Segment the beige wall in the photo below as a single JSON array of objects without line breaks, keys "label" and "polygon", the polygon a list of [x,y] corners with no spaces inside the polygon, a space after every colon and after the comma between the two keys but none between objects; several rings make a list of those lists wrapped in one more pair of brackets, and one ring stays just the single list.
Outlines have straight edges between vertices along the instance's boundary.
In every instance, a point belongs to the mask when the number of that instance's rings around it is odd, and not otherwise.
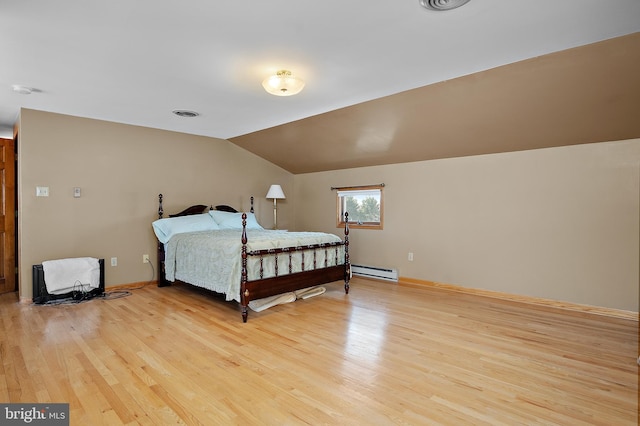
[{"label": "beige wall", "polygon": [[[278,202],[278,227],[343,233],[335,227],[335,194],[329,187],[385,183],[385,229],[381,231],[351,230],[351,259],[357,263],[398,268],[401,276],[483,289],[626,310],[639,311],[640,140],[623,141],[306,174],[295,176],[233,145],[228,141],[23,109],[20,118],[18,181],[20,298],[31,299],[31,266],[48,259],[82,256],[106,258],[106,286],[149,281],[152,270],[142,262],[142,253],[155,258],[155,240],[150,224],[156,217],[157,193],[164,193],[166,215],[193,203],[228,204],[248,210],[250,195],[255,195],[258,220],[266,227],[273,225],[272,202],[264,198],[270,183],[281,183],[288,198]],[[35,197],[35,186],[49,186],[51,197]],[[82,187],[82,198],[73,198],[72,189]],[[109,266],[109,258],[118,257],[118,267]],[[414,252],[414,262],[407,261],[407,252]]]},{"label": "beige wall", "polygon": [[[639,311],[639,251],[640,139],[624,141],[372,167],[298,175],[294,176],[295,228],[339,232],[335,226],[335,194],[329,187],[385,183],[385,227],[382,231],[351,229],[351,254],[353,263],[398,268],[401,276],[462,286],[583,304],[635,311]],[[409,251],[414,253],[414,262],[407,261]]]},{"label": "beige wall", "polygon": [[[165,216],[193,204],[229,204],[237,208],[249,209],[251,195],[255,196],[257,217],[265,227],[273,224],[272,202],[264,198],[271,183],[280,183],[287,195],[293,192],[293,176],[282,169],[224,140],[196,136],[24,109],[19,117],[18,172],[19,279],[21,300],[32,299],[31,265],[50,259],[86,256],[106,258],[106,286],[149,281],[151,277],[151,268],[142,262],[142,254],[150,254],[155,266],[156,242],[150,223],[157,218],[157,194],[164,193]],[[290,200],[280,200],[278,216],[279,227],[287,227],[294,211]],[[50,197],[35,197],[36,186],[49,186]],[[81,187],[82,198],[73,198],[73,187]],[[118,257],[118,266],[110,267],[110,257]]]}]

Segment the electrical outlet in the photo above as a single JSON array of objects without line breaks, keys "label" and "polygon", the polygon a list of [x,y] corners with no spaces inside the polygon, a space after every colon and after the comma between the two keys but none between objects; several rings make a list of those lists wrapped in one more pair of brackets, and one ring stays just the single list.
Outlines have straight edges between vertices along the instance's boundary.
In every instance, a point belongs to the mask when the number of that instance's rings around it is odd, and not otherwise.
[{"label": "electrical outlet", "polygon": [[414,260],[413,258],[413,254],[414,253],[410,252],[408,254],[408,261],[412,261]]},{"label": "electrical outlet", "polygon": [[143,254],[143,263],[149,263],[149,255],[147,254]]},{"label": "electrical outlet", "polygon": [[111,266],[117,266],[117,257],[112,257],[111,260]]}]

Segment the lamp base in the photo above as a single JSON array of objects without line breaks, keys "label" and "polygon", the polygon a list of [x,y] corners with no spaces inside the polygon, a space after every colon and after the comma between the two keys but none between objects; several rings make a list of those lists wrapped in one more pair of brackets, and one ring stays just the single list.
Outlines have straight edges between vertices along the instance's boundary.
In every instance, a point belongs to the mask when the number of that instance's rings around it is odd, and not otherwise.
[{"label": "lamp base", "polygon": [[276,230],[277,228],[277,201],[274,197],[274,221],[273,230]]}]

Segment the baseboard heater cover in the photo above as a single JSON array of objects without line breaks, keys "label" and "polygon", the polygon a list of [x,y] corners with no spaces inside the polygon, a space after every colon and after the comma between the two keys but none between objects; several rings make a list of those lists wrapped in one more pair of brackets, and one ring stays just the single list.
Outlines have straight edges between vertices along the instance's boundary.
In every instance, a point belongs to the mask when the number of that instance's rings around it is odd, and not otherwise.
[{"label": "baseboard heater cover", "polygon": [[[38,304],[44,304],[50,301],[61,299],[74,298],[74,294],[79,292],[71,292],[63,294],[55,295],[48,293],[46,286],[44,275],[44,270],[42,264],[32,265],[32,279],[33,299],[33,303]],[[91,296],[97,296],[103,294],[105,290],[105,280],[104,259],[98,259],[100,270],[99,287],[95,288],[88,292]]]},{"label": "baseboard heater cover", "polygon": [[396,282],[398,281],[398,273],[396,269],[390,269],[378,267],[361,265],[351,264],[351,270],[354,275],[384,280]]}]

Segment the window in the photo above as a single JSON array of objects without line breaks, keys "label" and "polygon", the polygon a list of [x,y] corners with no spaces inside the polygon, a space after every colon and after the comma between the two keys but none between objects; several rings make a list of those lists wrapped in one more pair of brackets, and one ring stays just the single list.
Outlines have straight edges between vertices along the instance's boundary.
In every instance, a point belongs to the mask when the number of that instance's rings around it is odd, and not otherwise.
[{"label": "window", "polygon": [[352,228],[383,229],[383,185],[377,185],[373,186],[368,186],[344,188],[338,188],[337,195],[337,227],[344,227],[345,212],[348,212],[349,225]]}]

